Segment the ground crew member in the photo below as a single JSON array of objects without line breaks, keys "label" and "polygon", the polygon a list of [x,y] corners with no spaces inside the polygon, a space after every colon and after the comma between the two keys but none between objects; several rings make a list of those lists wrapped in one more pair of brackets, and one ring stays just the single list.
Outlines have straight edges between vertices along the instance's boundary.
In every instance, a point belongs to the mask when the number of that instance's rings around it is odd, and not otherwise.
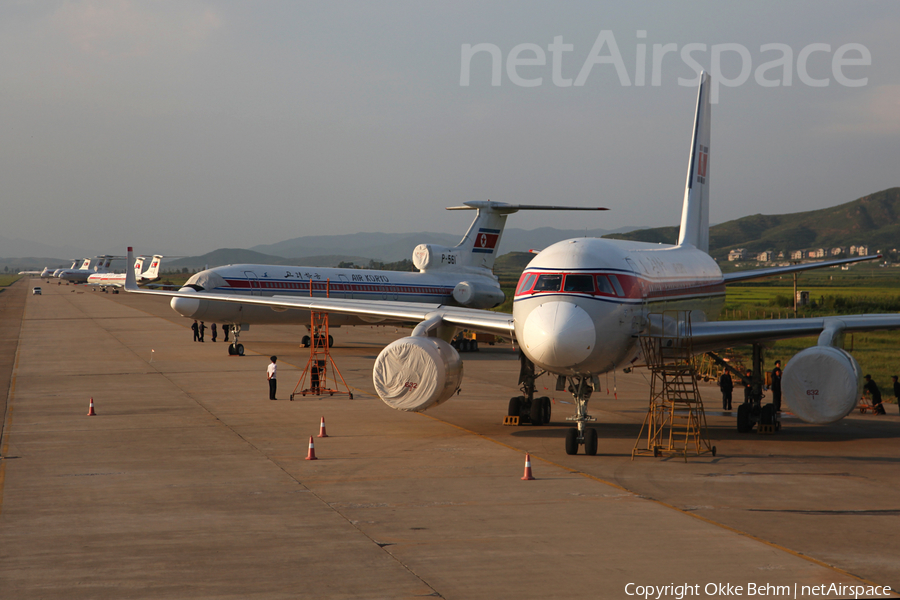
[{"label": "ground crew member", "polygon": [[228,343],[229,339],[229,334],[231,326],[228,324],[224,324],[223,326],[224,336],[223,341]]},{"label": "ground crew member", "polygon": [[191,326],[191,328],[193,332],[193,341],[199,341],[200,337],[199,336],[199,328],[198,323],[195,319],[193,323]]},{"label": "ground crew member", "polygon": [[205,342],[204,335],[205,337],[205,331],[207,328],[205,325],[205,323],[201,321],[199,327],[199,341],[201,342]]},{"label": "ground crew member", "polygon": [[864,378],[866,382],[864,385],[864,390],[870,394],[871,396],[875,414],[884,415],[886,413],[882,403],[882,399],[880,391],[876,383],[872,379],[870,375],[866,374]]},{"label": "ground crew member", "polygon": [[277,356],[270,356],[271,363],[267,366],[267,378],[269,386],[269,400],[276,400],[276,390],[277,382],[276,378],[277,366],[276,364],[277,360]]},{"label": "ground crew member", "polygon": [[726,370],[720,378],[719,381],[719,385],[722,395],[722,400],[723,410],[732,410],[732,403],[733,381],[729,372]]},{"label": "ground crew member", "polygon": [[776,360],[774,369],[771,374],[771,384],[770,389],[772,392],[774,408],[777,412],[781,412],[782,391],[781,387],[782,373],[780,360]]},{"label": "ground crew member", "polygon": [[214,344],[215,343],[217,338],[217,325],[213,322],[210,327],[211,335],[211,340]]}]

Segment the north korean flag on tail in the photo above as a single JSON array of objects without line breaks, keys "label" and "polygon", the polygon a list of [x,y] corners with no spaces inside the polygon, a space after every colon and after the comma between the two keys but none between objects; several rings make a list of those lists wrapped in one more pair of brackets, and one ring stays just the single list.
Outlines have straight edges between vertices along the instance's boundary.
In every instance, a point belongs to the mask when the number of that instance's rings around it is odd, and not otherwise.
[{"label": "north korean flag on tail", "polygon": [[473,252],[478,253],[493,253],[498,241],[501,231],[496,229],[490,229],[482,228],[479,229],[474,242]]}]

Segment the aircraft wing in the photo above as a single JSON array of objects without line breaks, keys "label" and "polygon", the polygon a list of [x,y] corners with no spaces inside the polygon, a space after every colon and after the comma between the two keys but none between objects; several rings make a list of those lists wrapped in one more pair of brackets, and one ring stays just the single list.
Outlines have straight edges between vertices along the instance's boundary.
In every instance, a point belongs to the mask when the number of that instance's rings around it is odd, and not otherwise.
[{"label": "aircraft wing", "polygon": [[379,317],[418,324],[427,320],[433,320],[439,317],[442,323],[507,336],[514,335],[513,318],[511,314],[426,303],[416,303],[389,301],[378,301],[286,296],[252,296],[237,294],[198,292],[164,291],[142,289],[137,286],[133,271],[129,270],[126,274],[125,288],[127,292],[172,297],[180,297],[200,300],[269,306],[276,310],[294,309]]},{"label": "aircraft wing", "polygon": [[691,328],[692,347],[695,352],[701,352],[745,344],[768,342],[783,339],[814,336],[827,336],[826,339],[835,339],[841,334],[867,331],[900,329],[900,314],[867,314],[863,315],[831,316],[827,317],[768,320],[721,321],[692,323]]},{"label": "aircraft wing", "polygon": [[863,256],[811,263],[798,264],[782,267],[775,267],[767,269],[761,269],[724,274],[723,277],[726,284],[778,275],[846,264],[882,258],[881,254]]}]

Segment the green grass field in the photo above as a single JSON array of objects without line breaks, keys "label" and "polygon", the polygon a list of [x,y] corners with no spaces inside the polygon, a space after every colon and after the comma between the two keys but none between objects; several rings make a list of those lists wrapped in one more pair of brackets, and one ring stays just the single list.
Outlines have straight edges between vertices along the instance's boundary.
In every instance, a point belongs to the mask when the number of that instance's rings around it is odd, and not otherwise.
[{"label": "green grass field", "polygon": [[22,277],[22,276],[15,274],[9,275],[3,274],[5,275],[0,275],[0,287],[5,287],[10,285]]}]

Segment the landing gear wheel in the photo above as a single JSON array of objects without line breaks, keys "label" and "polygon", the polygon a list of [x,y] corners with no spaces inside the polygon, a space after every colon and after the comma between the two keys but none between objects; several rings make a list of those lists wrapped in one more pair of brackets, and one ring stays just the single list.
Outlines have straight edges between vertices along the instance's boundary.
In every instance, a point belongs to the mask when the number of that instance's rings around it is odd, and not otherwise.
[{"label": "landing gear wheel", "polygon": [[544,424],[549,424],[551,419],[551,415],[552,407],[551,401],[549,397],[541,397],[540,400],[542,401],[544,408],[543,414],[544,418]]},{"label": "landing gear wheel", "polygon": [[234,346],[231,344],[229,344],[228,349],[228,354],[233,356],[234,355],[236,354]]},{"label": "landing gear wheel", "polygon": [[532,399],[530,410],[530,417],[533,426],[541,426],[545,423],[544,418],[544,406],[541,398]]},{"label": "landing gear wheel", "polygon": [[767,425],[773,425],[776,420],[776,412],[773,404],[765,404],[761,409],[760,414],[760,423]]},{"label": "landing gear wheel", "polygon": [[349,399],[352,400],[353,398],[353,394],[351,393],[353,392],[349,393]]},{"label": "landing gear wheel", "polygon": [[737,412],[737,431],[740,433],[747,433],[752,431],[753,425],[750,414],[751,410],[751,406],[746,403],[739,405]]},{"label": "landing gear wheel", "polygon": [[243,344],[236,344],[235,347],[235,354],[239,356],[244,356],[244,348]]},{"label": "landing gear wheel", "polygon": [[584,434],[584,447],[585,455],[594,456],[597,454],[598,446],[598,435],[596,429],[592,428],[586,428]]},{"label": "landing gear wheel", "polygon": [[522,395],[517,397],[512,397],[509,402],[508,407],[508,416],[520,416],[521,404],[523,399]]},{"label": "landing gear wheel", "polygon": [[576,455],[578,450],[578,430],[575,428],[571,428],[566,431],[565,448],[566,454],[571,455]]},{"label": "landing gear wheel", "polygon": [[329,348],[333,347],[334,343],[334,340],[332,336],[330,335],[328,335],[328,346]]},{"label": "landing gear wheel", "polygon": [[304,348],[308,348],[309,347],[311,343],[311,339],[309,335],[306,335],[302,337],[301,343]]},{"label": "landing gear wheel", "polygon": [[712,456],[715,457],[716,455],[717,450],[716,446],[712,446],[711,453],[712,451]]}]

